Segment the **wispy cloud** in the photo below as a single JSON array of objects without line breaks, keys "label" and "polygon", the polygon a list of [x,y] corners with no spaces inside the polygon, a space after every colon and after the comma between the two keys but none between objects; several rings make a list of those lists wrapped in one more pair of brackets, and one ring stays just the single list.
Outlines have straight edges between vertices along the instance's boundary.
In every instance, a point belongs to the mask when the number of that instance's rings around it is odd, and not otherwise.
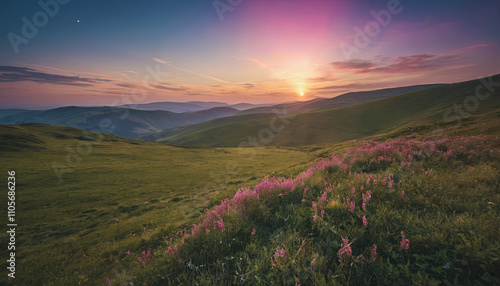
[{"label": "wispy cloud", "polygon": [[161,85],[153,85],[151,86],[157,89],[160,89],[172,91],[186,91],[186,89],[181,87],[180,88],[176,87],[172,87]]},{"label": "wispy cloud", "polygon": [[210,79],[216,81],[227,84],[232,84],[231,82],[220,79],[207,75],[192,71],[179,67],[175,65],[168,61],[165,61],[161,59],[157,58],[153,58],[155,61],[172,67],[185,72],[192,74]]},{"label": "wispy cloud", "polygon": [[81,86],[85,87],[92,86],[97,83],[111,81],[106,79],[88,78],[76,76],[69,76],[47,73],[42,72],[38,70],[31,68],[11,66],[0,66],[0,82],[11,82],[30,81],[40,83],[46,83],[60,85]]},{"label": "wispy cloud", "polygon": [[432,70],[439,68],[447,67],[455,63],[460,56],[460,54],[437,55],[421,54],[417,54],[415,55],[398,57],[390,63],[385,65],[380,64],[373,61],[358,60],[354,60],[339,62],[333,62],[330,64],[337,69],[335,70],[347,71],[357,73],[408,73]]}]

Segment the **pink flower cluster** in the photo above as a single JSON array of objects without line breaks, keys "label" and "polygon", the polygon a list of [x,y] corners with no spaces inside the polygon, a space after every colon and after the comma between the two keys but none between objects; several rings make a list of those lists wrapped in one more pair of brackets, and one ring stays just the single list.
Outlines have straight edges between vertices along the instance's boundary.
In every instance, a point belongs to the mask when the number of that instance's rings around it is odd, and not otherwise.
[{"label": "pink flower cluster", "polygon": [[149,249],[147,253],[144,250],[141,257],[140,255],[138,258],[139,262],[145,266],[150,262],[151,256],[151,249]]},{"label": "pink flower cluster", "polygon": [[342,242],[341,247],[338,252],[337,254],[339,258],[339,261],[341,261],[344,257],[353,255],[352,254],[352,249],[351,249],[349,241],[347,237],[343,238],[342,237]]},{"label": "pink flower cluster", "polygon": [[373,261],[376,260],[377,256],[377,245],[375,244],[373,244],[371,251],[371,257]]},{"label": "pink flower cluster", "polygon": [[402,238],[401,242],[400,243],[400,248],[403,249],[409,249],[409,239],[406,239],[404,232],[401,232]]}]

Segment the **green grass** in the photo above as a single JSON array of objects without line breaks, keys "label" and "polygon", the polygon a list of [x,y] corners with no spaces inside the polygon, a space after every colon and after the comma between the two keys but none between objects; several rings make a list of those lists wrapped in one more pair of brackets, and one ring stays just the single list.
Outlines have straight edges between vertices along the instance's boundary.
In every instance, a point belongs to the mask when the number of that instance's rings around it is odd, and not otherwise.
[{"label": "green grass", "polygon": [[[293,184],[290,189],[265,183],[247,190],[225,203],[223,208],[210,209],[199,221],[196,233],[189,227],[187,234],[169,233],[153,249],[151,262],[140,269],[139,281],[147,281],[147,285],[325,285],[471,285],[500,285],[500,221],[498,217],[500,209],[500,197],[498,192],[500,185],[500,140],[489,137],[463,137],[422,142],[405,139],[382,145],[370,143],[351,152],[337,154],[341,164],[335,163],[325,168],[316,167],[311,174],[293,179],[286,177],[281,180]],[[342,245],[342,238],[347,238],[353,254],[340,257],[338,253]],[[401,247],[402,231],[409,242],[409,249]],[[366,210],[360,206],[369,189],[372,197],[366,201]],[[124,268],[133,267],[133,262],[124,254]],[[354,210],[350,212],[347,197],[356,204]],[[373,244],[377,246],[377,258],[371,255]],[[390,162],[378,161],[379,156],[390,157]],[[224,228],[217,224],[212,224],[212,220],[224,221]],[[169,250],[177,244],[177,253]],[[320,199],[324,193],[327,197],[323,203]],[[367,225],[363,226],[363,215],[367,220]],[[284,250],[283,257],[275,255]],[[174,237],[171,244],[167,237]]]},{"label": "green grass", "polygon": [[[448,118],[444,118],[445,111],[457,105],[463,105],[466,98],[475,95],[476,87],[482,83],[478,80],[441,86],[412,92],[384,99],[332,109],[298,114],[285,117],[290,123],[280,132],[274,134],[270,142],[260,141],[261,145],[284,146],[299,146],[319,144],[330,144],[400,130],[405,128],[438,121],[444,121],[450,125],[455,125],[456,121],[446,122],[454,119],[455,113],[448,114]],[[164,138],[158,141],[188,146],[211,147],[236,147],[250,136],[258,138],[260,130],[270,128],[271,118],[264,118],[260,114],[233,117],[196,124],[185,128],[163,132]],[[478,115],[495,111],[500,108],[500,89],[496,88],[487,99],[481,100],[477,99],[477,108],[467,113]],[[500,75],[492,77],[494,82],[500,81]],[[275,124],[278,129],[282,125],[280,119]],[[473,101],[466,101],[468,105],[473,106]],[[480,89],[481,93],[487,89]]]},{"label": "green grass", "polygon": [[[73,285],[108,275],[120,264],[116,262],[118,256],[128,249],[137,250],[143,248],[163,230],[178,228],[199,215],[207,201],[215,201],[234,192],[239,186],[257,183],[262,176],[295,168],[314,157],[316,153],[280,148],[259,148],[253,157],[239,152],[237,148],[215,149],[181,148],[155,143],[141,142],[105,135],[102,141],[88,141],[84,131],[75,128],[40,125],[0,126],[2,173],[7,181],[7,171],[16,170],[17,190],[16,200],[18,227],[17,239],[19,263],[17,285]],[[67,166],[68,146],[75,151],[80,144],[84,153],[86,143],[92,143],[92,150],[88,156],[80,156],[81,162],[62,175],[63,182],[59,181],[52,167],[54,161]],[[2,196],[1,204],[6,206],[6,196]],[[8,239],[4,231],[1,235],[2,240]],[[6,257],[5,249],[2,249],[1,257]],[[6,271],[2,268],[2,276],[6,278]],[[96,133],[92,133],[94,138],[100,138]],[[76,162],[75,158],[70,158],[70,162]]]}]

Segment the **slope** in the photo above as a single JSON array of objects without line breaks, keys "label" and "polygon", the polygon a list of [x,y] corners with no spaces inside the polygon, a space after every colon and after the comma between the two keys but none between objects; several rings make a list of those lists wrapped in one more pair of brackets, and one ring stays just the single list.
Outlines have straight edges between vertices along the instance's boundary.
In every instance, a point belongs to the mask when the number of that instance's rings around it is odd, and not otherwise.
[{"label": "slope", "polygon": [[[205,122],[202,129],[198,124],[171,134],[159,141],[178,145],[195,146],[237,146],[253,141],[258,145],[293,146],[316,144],[324,144],[358,138],[401,128],[407,125],[425,123],[443,120],[459,119],[456,114],[451,111],[448,115],[445,111],[456,106],[478,102],[471,114],[480,114],[493,111],[500,107],[500,102],[499,98],[500,90],[496,89],[487,100],[480,100],[473,96],[477,87],[482,85],[482,81],[475,80],[465,82],[440,86],[369,102],[331,109],[286,116],[281,118],[289,124],[283,128],[272,119],[268,118],[253,119],[251,117],[244,121],[222,122],[213,121]],[[500,76],[496,75],[492,80],[495,84],[499,81]],[[273,129],[280,132],[270,132],[274,124],[279,126]]]}]

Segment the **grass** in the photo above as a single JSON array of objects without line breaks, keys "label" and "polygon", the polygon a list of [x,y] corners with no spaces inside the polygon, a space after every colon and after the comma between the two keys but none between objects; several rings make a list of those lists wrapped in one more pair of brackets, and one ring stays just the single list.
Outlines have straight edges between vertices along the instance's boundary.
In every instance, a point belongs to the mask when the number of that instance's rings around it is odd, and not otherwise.
[{"label": "grass", "polygon": [[[384,99],[332,109],[303,113],[283,117],[290,122],[283,131],[274,134],[271,142],[260,141],[260,145],[285,146],[300,146],[320,144],[331,144],[399,130],[404,128],[444,121],[450,125],[455,124],[456,113],[451,113],[444,117],[446,110],[466,103],[476,108],[465,113],[479,115],[496,111],[500,108],[500,89],[494,90],[488,98],[483,100],[477,99],[477,106],[473,106],[473,101],[468,97],[475,95],[476,88],[482,83],[478,80],[456,83],[412,92]],[[164,138],[158,141],[188,146],[209,147],[235,147],[250,136],[257,137],[260,131],[270,128],[271,118],[263,118],[263,114],[231,117],[207,122],[164,132]],[[494,82],[500,81],[500,74],[492,77]],[[276,128],[280,128],[281,123],[279,119],[275,124]]]},{"label": "grass", "polygon": [[[147,285],[419,285],[453,285],[457,283],[471,285],[499,285],[500,247],[499,195],[500,141],[492,137],[478,136],[421,141],[402,139],[386,143],[372,142],[312,165],[309,170],[292,178],[288,177],[266,179],[254,187],[241,189],[235,196],[211,208],[197,221],[195,227],[179,232],[165,233],[165,237],[152,247],[152,260],[140,270],[139,281],[145,281]],[[123,254],[124,268],[133,267],[135,254]]]},{"label": "grass", "polygon": [[[135,141],[104,134],[103,140],[88,141],[84,131],[73,128],[31,124],[22,126],[0,126],[2,173],[12,170],[16,171],[17,188],[16,205],[19,226],[17,236],[19,266],[19,277],[14,281],[20,285],[75,285],[108,275],[118,266],[117,256],[128,249],[136,250],[146,247],[154,237],[168,229],[179,228],[199,215],[207,201],[215,201],[234,192],[241,185],[256,183],[263,176],[270,173],[279,173],[301,165],[315,156],[314,152],[297,151],[281,148],[259,148],[254,157],[240,153],[239,149],[206,149],[174,147],[162,144]],[[87,152],[83,144],[93,142],[90,155],[80,156],[80,163],[62,175],[63,182],[59,181],[52,167],[54,161],[67,166],[68,147],[75,152],[80,144],[82,154]],[[70,162],[74,164],[79,159],[69,156]],[[1,235],[2,240],[7,239],[5,231]],[[2,197],[1,202],[6,205],[6,197]],[[94,138],[99,138],[98,134],[92,133]],[[2,249],[2,258],[7,253]],[[1,274],[7,276],[4,268]]]}]

